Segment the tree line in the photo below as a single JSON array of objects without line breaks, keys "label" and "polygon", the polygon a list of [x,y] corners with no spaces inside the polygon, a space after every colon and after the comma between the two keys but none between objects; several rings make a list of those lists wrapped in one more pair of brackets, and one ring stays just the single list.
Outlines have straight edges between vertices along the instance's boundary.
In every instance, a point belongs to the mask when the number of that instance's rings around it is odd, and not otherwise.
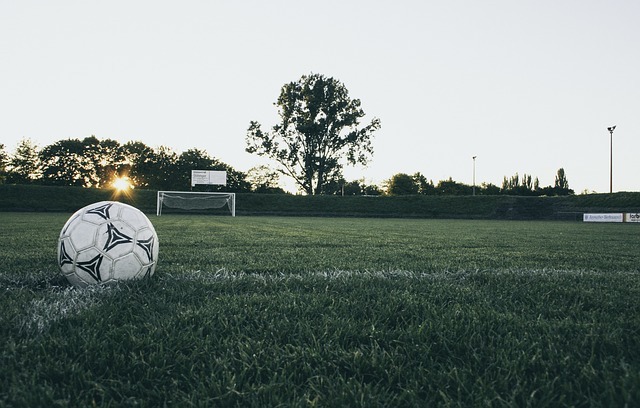
[{"label": "tree line", "polygon": [[[68,139],[40,148],[29,139],[22,139],[12,155],[7,152],[4,145],[0,144],[0,184],[30,184],[108,188],[117,177],[127,177],[136,188],[160,190],[191,190],[191,170],[223,170],[227,172],[227,186],[195,186],[199,189],[262,193],[287,193],[279,185],[279,173],[267,166],[259,166],[244,172],[235,169],[230,165],[210,156],[205,150],[193,148],[179,154],[165,146],[153,148],[139,141],[133,141],[122,144],[112,139],[99,140],[94,135],[83,139]],[[400,173],[394,175],[380,186],[365,183],[364,179],[348,181],[341,177],[330,178],[323,186],[322,194],[333,195],[410,195],[414,194],[437,195],[506,195],[567,195],[575,193],[570,188],[564,169],[557,170],[554,186],[540,187],[538,179],[529,175],[505,177],[501,187],[485,182],[476,187],[449,179],[435,183],[418,172],[412,175]]]},{"label": "tree line", "polygon": [[[21,140],[12,156],[5,151],[4,145],[0,145],[0,182],[10,184],[32,184],[105,188],[110,186],[117,178],[126,178],[137,188],[164,190],[187,190],[191,188],[191,169],[223,170],[227,172],[227,183],[226,190],[237,192],[248,192],[256,190],[267,192],[272,186],[276,192],[285,192],[272,185],[274,181],[266,177],[259,180],[257,185],[252,185],[248,175],[217,159],[210,156],[206,151],[194,148],[179,154],[164,145],[154,149],[141,142],[134,141],[123,144],[111,139],[98,140],[94,135],[83,139],[65,139],[41,148],[28,139]],[[221,187],[210,186],[214,190]]]},{"label": "tree line", "polygon": [[[381,126],[380,120],[374,117],[368,124],[360,125],[365,115],[359,99],[352,99],[343,83],[334,78],[312,73],[283,86],[276,102],[280,122],[265,131],[257,121],[250,121],[245,140],[247,152],[272,159],[279,167],[273,170],[266,166],[258,166],[244,173],[196,148],[178,154],[166,146],[152,148],[138,141],[123,144],[111,139],[100,140],[93,136],[82,139],[62,140],[40,149],[27,139],[20,142],[13,156],[6,153],[4,146],[0,144],[0,183],[57,185],[106,188],[117,178],[127,177],[135,187],[162,190],[185,190],[191,188],[191,170],[226,170],[227,176],[226,192],[286,193],[279,185],[279,175],[292,178],[300,191],[310,195],[318,194],[357,195],[404,195],[408,194],[451,195],[492,195],[501,194],[524,195],[562,195],[573,194],[562,168],[558,170],[555,185],[541,188],[537,178],[533,179],[530,175],[505,177],[501,188],[491,184],[471,186],[448,179],[435,184],[419,173],[412,175],[401,173],[394,175],[381,186],[367,185],[364,180],[346,181],[342,174],[343,165],[366,164],[373,156],[372,136]],[[220,186],[195,187],[212,191],[221,190]]]},{"label": "tree line", "polygon": [[570,187],[564,169],[560,168],[557,172],[553,186],[540,187],[538,178],[525,174],[521,178],[518,173],[508,178],[505,175],[501,188],[488,182],[475,186],[457,182],[452,179],[442,180],[435,184],[419,172],[412,175],[401,173],[396,174],[385,182],[385,192],[389,195],[409,195],[413,194],[436,195],[507,195],[530,196],[550,196],[571,195],[575,193]]}]

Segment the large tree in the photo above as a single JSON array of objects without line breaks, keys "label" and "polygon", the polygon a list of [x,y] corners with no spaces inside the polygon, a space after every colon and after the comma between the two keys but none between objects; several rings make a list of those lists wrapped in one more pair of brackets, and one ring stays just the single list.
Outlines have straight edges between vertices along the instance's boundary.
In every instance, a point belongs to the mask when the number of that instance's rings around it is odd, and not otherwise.
[{"label": "large tree", "polygon": [[280,172],[293,178],[298,186],[309,195],[323,193],[323,187],[328,180],[341,178],[342,163],[346,159],[347,164],[366,164],[373,153],[371,139],[374,132],[380,128],[380,120],[374,117],[368,125],[360,128],[360,121],[365,115],[359,99],[351,99],[345,86],[338,80],[319,74],[303,75],[299,80],[283,86],[276,103],[281,122],[273,127],[271,131],[262,131],[261,126],[258,122],[252,121],[247,131],[246,144],[246,151],[276,160],[282,167]]}]

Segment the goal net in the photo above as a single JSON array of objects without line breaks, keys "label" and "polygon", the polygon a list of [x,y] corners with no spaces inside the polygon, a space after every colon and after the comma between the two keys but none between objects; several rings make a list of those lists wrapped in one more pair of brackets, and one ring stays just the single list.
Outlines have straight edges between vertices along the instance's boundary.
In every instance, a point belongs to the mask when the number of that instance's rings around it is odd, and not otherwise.
[{"label": "goal net", "polygon": [[220,209],[226,206],[231,213],[235,218],[235,193],[217,192],[194,192],[172,191],[158,191],[157,196],[157,216],[160,216],[164,207],[189,211],[198,211],[214,209]]}]

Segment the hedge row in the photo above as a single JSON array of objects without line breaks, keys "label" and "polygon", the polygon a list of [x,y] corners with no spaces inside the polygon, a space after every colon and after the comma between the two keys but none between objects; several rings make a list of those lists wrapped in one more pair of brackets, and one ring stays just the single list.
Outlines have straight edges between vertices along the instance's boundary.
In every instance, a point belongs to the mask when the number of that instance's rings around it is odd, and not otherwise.
[{"label": "hedge row", "polygon": [[[623,192],[611,194],[600,194],[554,197],[482,196],[381,196],[377,197],[359,196],[307,196],[276,194],[236,194],[236,215],[344,216],[375,217],[456,218],[491,219],[554,219],[581,220],[583,212],[640,212],[640,192]],[[132,190],[130,195],[117,195],[113,190],[29,185],[0,185],[0,211],[72,212],[90,203],[106,200],[115,200],[129,203],[149,214],[155,214],[156,208],[157,192],[150,190]]]}]

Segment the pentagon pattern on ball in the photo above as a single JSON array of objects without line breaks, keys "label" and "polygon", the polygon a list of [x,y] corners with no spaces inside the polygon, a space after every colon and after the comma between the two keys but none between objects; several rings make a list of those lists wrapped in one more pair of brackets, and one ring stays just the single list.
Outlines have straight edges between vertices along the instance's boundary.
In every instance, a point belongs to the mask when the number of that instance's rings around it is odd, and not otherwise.
[{"label": "pentagon pattern on ball", "polygon": [[58,243],[58,263],[63,274],[72,285],[79,287],[100,283],[109,283],[125,280],[151,277],[154,273],[158,258],[159,244],[155,229],[144,213],[132,206],[117,202],[107,201],[88,205],[72,215],[62,228]]}]

